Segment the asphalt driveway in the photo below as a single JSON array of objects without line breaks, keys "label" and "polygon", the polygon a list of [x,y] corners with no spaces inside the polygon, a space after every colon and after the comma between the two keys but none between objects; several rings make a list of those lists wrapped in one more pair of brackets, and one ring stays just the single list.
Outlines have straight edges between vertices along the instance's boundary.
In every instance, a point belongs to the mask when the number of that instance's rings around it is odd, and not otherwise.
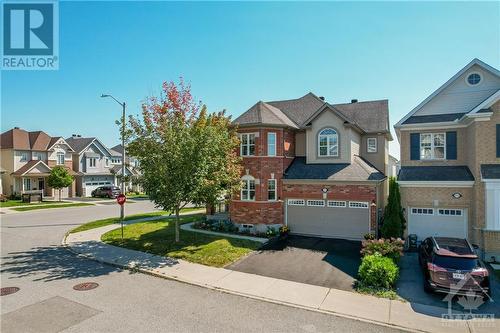
[{"label": "asphalt driveway", "polygon": [[360,262],[360,253],[361,246],[360,242],[337,239],[330,239],[296,236],[291,236],[286,240],[267,246],[234,263],[227,268],[237,271],[256,274],[271,277],[343,290],[352,291]]}]

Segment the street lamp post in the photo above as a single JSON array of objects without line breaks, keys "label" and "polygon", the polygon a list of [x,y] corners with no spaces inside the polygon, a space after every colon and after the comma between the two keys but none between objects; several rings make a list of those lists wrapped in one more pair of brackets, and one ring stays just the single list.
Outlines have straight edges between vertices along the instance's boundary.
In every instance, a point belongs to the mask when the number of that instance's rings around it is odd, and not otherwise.
[{"label": "street lamp post", "polygon": [[[122,106],[122,127],[121,131],[122,147],[122,168],[121,189],[122,193],[125,194],[125,120],[126,106],[125,102],[120,102],[115,98],[111,95],[107,94],[102,94],[101,97],[104,98],[109,97],[116,101],[116,102]],[[123,204],[119,206],[121,207],[120,211],[120,217],[123,222],[124,216],[124,204]]]}]

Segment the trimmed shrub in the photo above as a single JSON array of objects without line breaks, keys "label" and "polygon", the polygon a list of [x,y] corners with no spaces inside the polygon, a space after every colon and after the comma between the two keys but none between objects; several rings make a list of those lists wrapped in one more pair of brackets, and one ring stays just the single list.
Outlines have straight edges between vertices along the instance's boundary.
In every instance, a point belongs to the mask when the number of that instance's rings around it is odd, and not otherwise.
[{"label": "trimmed shrub", "polygon": [[397,264],[400,258],[403,254],[404,241],[399,238],[384,239],[382,238],[377,240],[364,240],[362,243],[362,249],[360,252],[362,256],[372,255],[378,253],[386,257],[390,258]]},{"label": "trimmed shrub", "polygon": [[362,262],[359,268],[358,274],[361,282],[364,286],[376,288],[393,288],[399,276],[399,270],[394,261],[387,257],[385,257],[378,253],[377,253],[363,257]]}]

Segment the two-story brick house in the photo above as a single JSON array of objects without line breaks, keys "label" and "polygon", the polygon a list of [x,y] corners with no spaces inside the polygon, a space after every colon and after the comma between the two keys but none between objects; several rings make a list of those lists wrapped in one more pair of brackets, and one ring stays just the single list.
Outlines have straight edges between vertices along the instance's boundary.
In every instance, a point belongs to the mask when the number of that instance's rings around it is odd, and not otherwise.
[{"label": "two-story brick house", "polygon": [[403,118],[395,126],[401,149],[401,168],[398,179],[401,189],[402,202],[407,219],[407,234],[416,234],[420,240],[432,236],[466,237],[481,247],[486,260],[490,260],[493,255],[500,259],[500,71],[477,59],[474,59]]},{"label": "two-story brick house", "polygon": [[244,228],[257,231],[265,231],[268,225],[288,225],[292,233],[325,237],[334,237],[350,239],[361,239],[365,233],[377,232],[377,219],[383,206],[386,195],[386,173],[388,166],[388,143],[392,138],[389,131],[388,104],[387,100],[360,102],[354,100],[350,103],[332,105],[311,93],[297,99],[257,103],[232,122],[237,126],[240,139],[240,151],[243,161],[242,190],[230,201],[230,217],[232,221]]},{"label": "two-story brick house", "polygon": [[[16,127],[1,134],[0,140],[1,150],[1,166],[4,171],[2,175],[3,190],[4,194],[8,196],[39,191],[45,196],[54,196],[56,193],[47,185],[47,178],[54,166],[63,166],[69,170],[70,174],[76,177],[76,172],[73,171],[72,164],[72,156],[73,150],[62,137],[52,137],[42,131],[35,131],[29,132]],[[75,195],[75,181],[72,186],[62,189],[61,193],[61,197],[71,197]]]}]

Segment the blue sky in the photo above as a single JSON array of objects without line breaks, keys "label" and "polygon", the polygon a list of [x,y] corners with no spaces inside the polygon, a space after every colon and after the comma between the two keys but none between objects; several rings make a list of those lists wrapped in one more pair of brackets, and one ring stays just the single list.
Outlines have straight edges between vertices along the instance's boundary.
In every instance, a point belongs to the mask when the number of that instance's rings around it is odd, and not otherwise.
[{"label": "blue sky", "polygon": [[[120,107],[111,100],[98,98],[101,93],[110,93],[128,103],[128,114],[138,114],[142,99],[158,92],[162,82],[182,76],[192,84],[194,95],[208,105],[211,112],[225,109],[234,116],[238,116],[259,100],[295,99],[311,91],[333,103],[340,103],[352,100],[389,99],[391,125],[397,121],[471,60],[476,57],[497,68],[500,64],[500,32],[499,3],[402,2],[266,3],[240,3],[96,2],[60,2],[60,69],[56,71],[14,71],[1,73],[1,131],[17,126],[30,130],[43,129],[51,135],[68,137],[73,133],[100,137],[105,144],[112,146],[119,142],[119,133],[113,121],[120,116]],[[391,153],[399,157],[397,138],[391,146]]]}]

